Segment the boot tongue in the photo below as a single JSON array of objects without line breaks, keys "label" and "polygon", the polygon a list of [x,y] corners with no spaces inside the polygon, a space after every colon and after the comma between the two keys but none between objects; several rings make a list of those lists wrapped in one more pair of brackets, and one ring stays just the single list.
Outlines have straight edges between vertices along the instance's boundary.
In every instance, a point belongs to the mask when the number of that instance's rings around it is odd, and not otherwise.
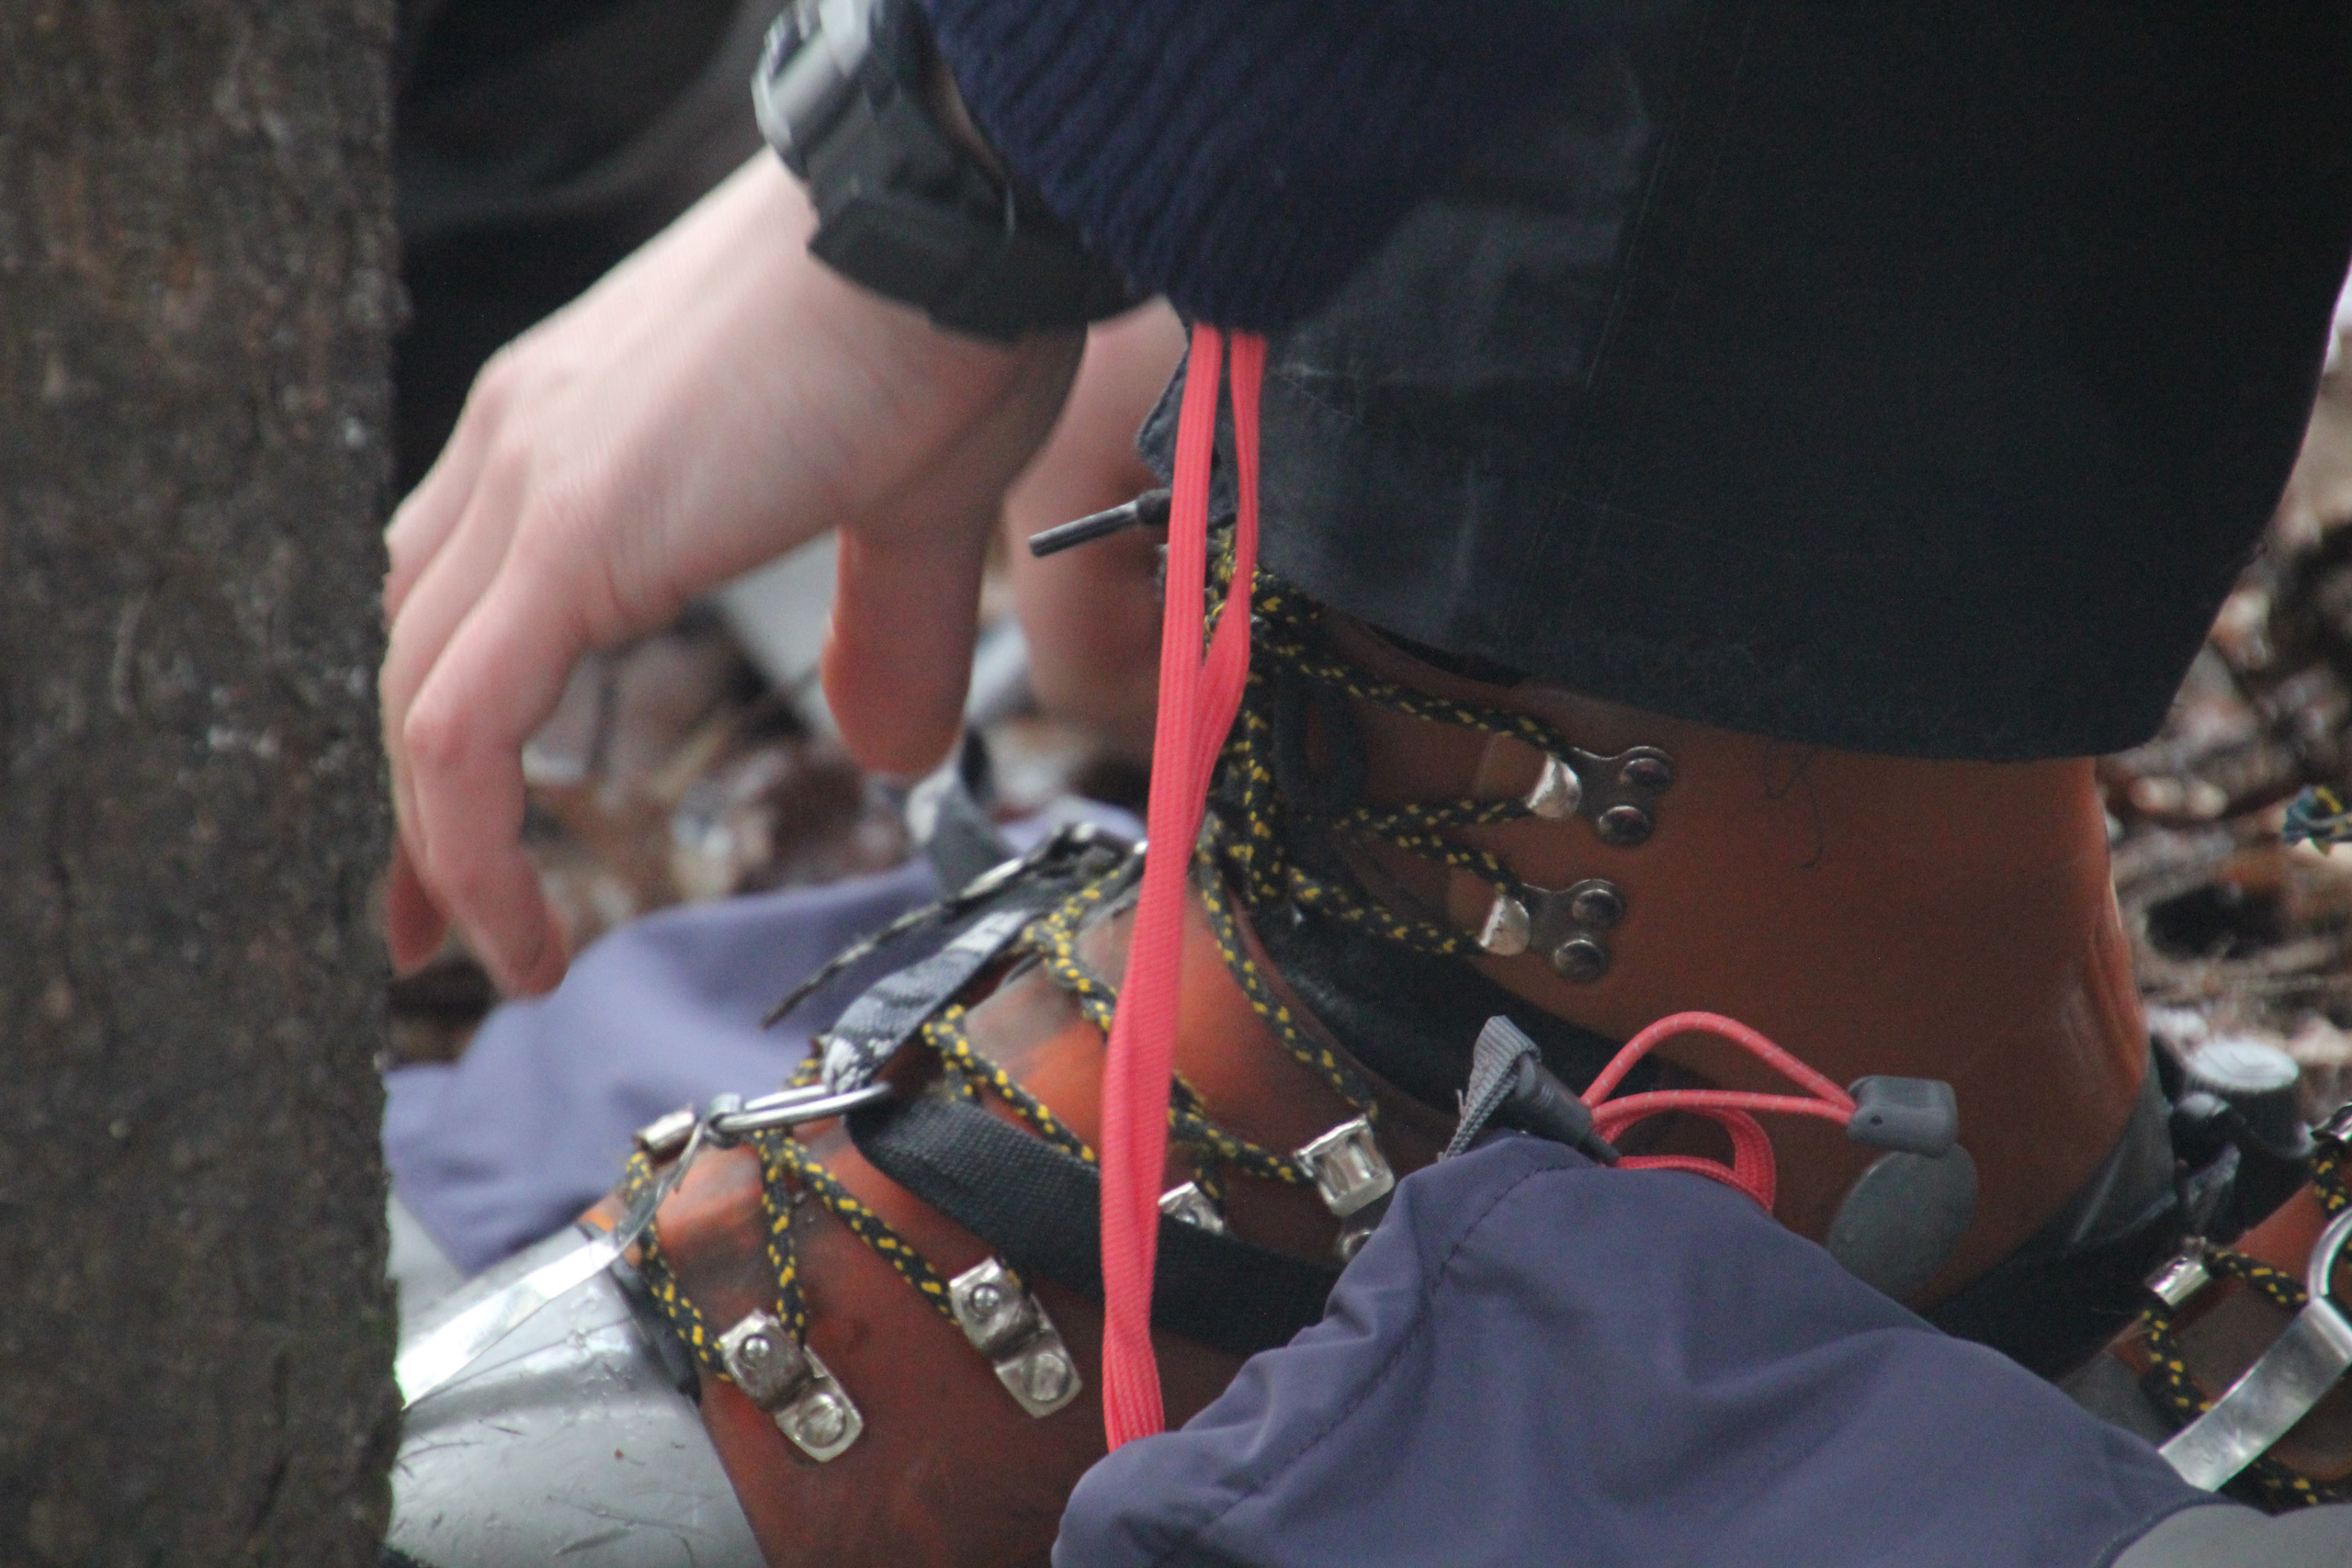
[{"label": "boot tongue", "polygon": [[[1547,1069],[1579,1090],[1609,1063],[1621,1043],[1600,1032],[1548,1013],[1498,986],[1461,959],[1424,953],[1396,944],[1368,941],[1361,930],[1306,910],[1260,916],[1252,924],[1269,960],[1299,999],[1365,1067],[1430,1108],[1451,1113],[1454,1097],[1471,1069],[1473,1044],[1487,1019],[1504,1015],[1536,1041]],[[1656,1088],[1657,1064],[1645,1061],[1629,1090]]]}]

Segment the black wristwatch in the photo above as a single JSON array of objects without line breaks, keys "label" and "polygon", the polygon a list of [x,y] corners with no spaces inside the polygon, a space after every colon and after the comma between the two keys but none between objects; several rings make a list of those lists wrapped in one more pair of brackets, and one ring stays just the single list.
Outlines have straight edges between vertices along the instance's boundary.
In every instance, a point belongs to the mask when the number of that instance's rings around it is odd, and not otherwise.
[{"label": "black wristwatch", "polygon": [[773,26],[753,80],[754,107],[767,141],[810,192],[820,219],[810,251],[843,276],[885,296],[920,308],[942,327],[1006,342],[1030,332],[1079,327],[1125,309],[1136,299],[1121,276],[1032,196],[1002,179],[942,124],[927,101],[935,59],[926,21],[915,0],[795,0]]}]

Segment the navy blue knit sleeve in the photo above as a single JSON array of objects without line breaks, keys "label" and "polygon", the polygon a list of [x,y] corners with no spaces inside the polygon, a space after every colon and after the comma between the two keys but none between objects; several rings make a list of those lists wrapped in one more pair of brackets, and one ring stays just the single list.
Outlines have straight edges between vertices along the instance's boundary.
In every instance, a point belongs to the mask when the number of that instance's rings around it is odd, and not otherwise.
[{"label": "navy blue knit sleeve", "polygon": [[1228,327],[1272,331],[1307,315],[1364,259],[1416,201],[1560,81],[1579,41],[1612,13],[1656,6],[1587,0],[925,0],[944,54],[975,119],[1012,166],[1136,284],[1168,296],[1182,312]]}]

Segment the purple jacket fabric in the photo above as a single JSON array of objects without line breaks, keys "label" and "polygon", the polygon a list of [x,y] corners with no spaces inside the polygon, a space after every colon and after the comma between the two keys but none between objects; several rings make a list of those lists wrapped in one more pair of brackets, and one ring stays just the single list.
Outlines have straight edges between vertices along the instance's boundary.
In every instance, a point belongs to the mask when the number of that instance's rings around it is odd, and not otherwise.
[{"label": "purple jacket fabric", "polygon": [[1602,1170],[1560,1146],[1509,1134],[1404,1180],[1388,1216],[1341,1279],[1324,1322],[1247,1364],[1231,1389],[1180,1431],[1127,1445],[1088,1472],[1066,1513],[1055,1568],[1393,1568],[1442,1563],[1455,1568],[1864,1568],[2103,1567],[2169,1515],[2215,1499],[2185,1484],[2145,1443],[2098,1420],[1993,1351],[1944,1337],[1732,1191],[1689,1174]]},{"label": "purple jacket fabric", "polygon": [[667,1111],[724,1092],[763,1093],[775,1089],[805,1055],[809,1037],[878,976],[924,955],[920,942],[892,947],[837,980],[773,1031],[760,1021],[781,995],[840,950],[938,893],[929,866],[919,861],[879,876],[667,910],[617,930],[583,952],[555,993],[496,1008],[458,1063],[408,1066],[388,1073],[384,1145],[396,1192],[458,1266],[470,1274],[561,1226],[613,1186],[635,1130]]},{"label": "purple jacket fabric", "polygon": [[[940,895],[937,875],[921,858],[885,874],[665,910],[617,929],[582,952],[556,992],[494,1009],[458,1063],[411,1065],[388,1073],[384,1146],[396,1193],[458,1266],[469,1274],[553,1232],[613,1187],[635,1130],[664,1112],[722,1092],[760,1094],[775,1089],[806,1055],[809,1041],[876,979],[925,957],[940,940],[930,929],[911,932],[834,977],[773,1029],[761,1021],[779,998],[856,941]],[[1141,831],[1130,816],[1083,801],[1003,826],[1007,843],[1024,852],[1066,819],[1090,819],[1128,838]]]}]

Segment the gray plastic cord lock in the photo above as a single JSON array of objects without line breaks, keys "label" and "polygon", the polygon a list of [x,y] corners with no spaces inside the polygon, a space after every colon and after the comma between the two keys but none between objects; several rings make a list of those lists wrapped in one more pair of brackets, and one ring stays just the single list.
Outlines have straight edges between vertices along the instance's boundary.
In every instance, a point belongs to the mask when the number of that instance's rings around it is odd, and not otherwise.
[{"label": "gray plastic cord lock", "polygon": [[1950,1085],[1942,1080],[1871,1075],[1856,1080],[1849,1089],[1858,1106],[1846,1132],[1851,1141],[1870,1146],[1936,1156],[1951,1148],[1958,1135],[1957,1097]]}]

